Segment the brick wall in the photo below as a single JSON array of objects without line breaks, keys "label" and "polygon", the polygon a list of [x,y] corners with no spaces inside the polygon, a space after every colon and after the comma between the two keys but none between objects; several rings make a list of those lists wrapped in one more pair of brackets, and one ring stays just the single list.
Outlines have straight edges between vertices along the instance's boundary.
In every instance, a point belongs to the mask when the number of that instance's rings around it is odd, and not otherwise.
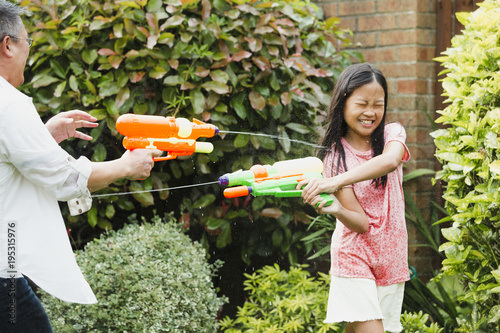
[{"label": "brick wall", "polygon": [[[432,60],[436,55],[436,10],[437,0],[318,0],[314,2],[324,10],[325,18],[333,16],[341,18],[340,25],[353,31],[353,41],[361,45],[358,49],[363,55],[365,61],[372,63],[382,71],[388,80],[389,96],[387,120],[401,122],[407,131],[407,144],[413,158],[406,164],[405,173],[420,168],[435,169],[436,162],[434,157],[435,147],[429,134],[432,130],[426,111],[433,120],[435,116],[436,63]],[[408,222],[410,264],[416,268],[419,276],[425,279],[432,277],[436,266],[436,256],[434,252],[417,245],[425,242],[412,225]],[[429,220],[431,206],[430,202],[434,199],[434,190],[428,177],[408,182],[405,186],[412,194],[424,217]]]}]

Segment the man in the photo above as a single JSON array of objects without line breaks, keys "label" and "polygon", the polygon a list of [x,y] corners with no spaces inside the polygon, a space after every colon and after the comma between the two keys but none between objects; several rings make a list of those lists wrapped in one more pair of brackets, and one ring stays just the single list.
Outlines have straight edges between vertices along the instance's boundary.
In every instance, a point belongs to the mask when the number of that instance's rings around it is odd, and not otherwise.
[{"label": "man", "polygon": [[96,127],[95,118],[82,111],[63,112],[43,124],[30,98],[15,89],[24,82],[24,70],[32,41],[28,36],[20,16],[24,12],[21,8],[4,0],[0,0],[0,332],[34,332],[43,333],[52,331],[48,318],[40,302],[27,283],[25,276],[29,278],[38,286],[54,296],[66,301],[91,304],[97,301],[90,287],[84,278],[75,260],[59,208],[58,201],[68,201],[72,215],[87,211],[91,205],[90,192],[103,188],[120,178],[139,179],[148,177],[153,166],[152,156],[160,156],[161,151],[140,149],[125,153],[121,158],[111,161],[96,163],[82,157],[74,159],[57,144],[70,137],[90,140],[89,136],[76,130],[81,127]]}]

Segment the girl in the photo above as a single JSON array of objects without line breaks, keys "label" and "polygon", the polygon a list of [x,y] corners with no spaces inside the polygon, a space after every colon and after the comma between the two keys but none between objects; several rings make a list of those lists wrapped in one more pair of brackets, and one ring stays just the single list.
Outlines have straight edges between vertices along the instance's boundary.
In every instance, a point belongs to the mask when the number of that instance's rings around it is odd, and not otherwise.
[{"label": "girl", "polygon": [[[402,163],[408,160],[410,155],[405,143],[406,135],[403,127],[397,123],[385,124],[387,101],[387,83],[381,72],[369,63],[351,65],[340,76],[332,94],[327,129],[321,145],[331,148],[318,154],[325,164],[324,179],[306,179],[297,185],[297,190],[305,186],[302,196],[305,202],[317,207],[318,213],[333,214],[339,222],[333,234],[331,248],[331,283],[326,323],[347,322],[346,333],[368,333],[401,332],[400,319],[405,281],[409,280],[407,256],[407,238],[402,181]],[[326,207],[319,197],[319,193],[332,193],[336,199],[334,204]]]}]

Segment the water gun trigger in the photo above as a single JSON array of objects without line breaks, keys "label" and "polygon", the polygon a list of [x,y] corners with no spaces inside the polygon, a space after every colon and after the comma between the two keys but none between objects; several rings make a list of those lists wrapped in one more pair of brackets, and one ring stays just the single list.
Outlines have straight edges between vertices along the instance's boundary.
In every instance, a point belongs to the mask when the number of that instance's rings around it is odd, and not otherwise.
[{"label": "water gun trigger", "polygon": [[153,156],[153,161],[156,162],[164,161],[169,160],[175,159],[178,156],[176,155],[172,155],[170,154],[166,156],[154,157]]}]

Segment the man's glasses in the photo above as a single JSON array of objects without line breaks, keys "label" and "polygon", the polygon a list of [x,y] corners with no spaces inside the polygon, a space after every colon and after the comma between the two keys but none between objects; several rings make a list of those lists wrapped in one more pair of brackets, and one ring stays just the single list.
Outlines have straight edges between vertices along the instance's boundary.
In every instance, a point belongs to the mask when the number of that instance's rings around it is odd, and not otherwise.
[{"label": "man's glasses", "polygon": [[[20,40],[18,39],[26,40],[30,48],[32,45],[34,40],[32,39],[34,38],[26,38],[14,36],[11,36],[9,35],[10,38]],[[4,40],[3,39],[7,36],[5,36],[0,39],[0,42]]]}]

